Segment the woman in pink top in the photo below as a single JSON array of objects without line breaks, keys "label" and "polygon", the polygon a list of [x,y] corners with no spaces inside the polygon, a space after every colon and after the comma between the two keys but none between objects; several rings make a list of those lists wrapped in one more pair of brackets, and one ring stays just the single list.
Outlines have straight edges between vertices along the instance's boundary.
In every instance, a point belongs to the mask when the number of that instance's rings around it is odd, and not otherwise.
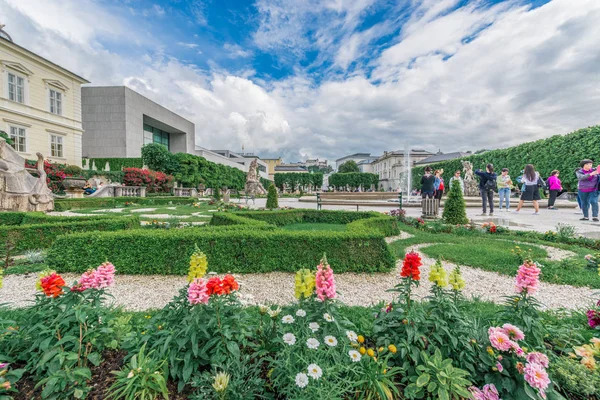
[{"label": "woman in pink top", "polygon": [[559,176],[559,170],[553,170],[547,181],[549,192],[548,209],[557,210],[557,209],[554,205],[559,192],[563,190]]}]

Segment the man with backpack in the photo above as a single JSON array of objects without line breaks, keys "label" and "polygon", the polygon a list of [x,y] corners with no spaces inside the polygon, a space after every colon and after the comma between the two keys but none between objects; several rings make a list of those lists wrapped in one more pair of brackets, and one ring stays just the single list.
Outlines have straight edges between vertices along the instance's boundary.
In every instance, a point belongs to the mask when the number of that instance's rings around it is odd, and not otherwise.
[{"label": "man with backpack", "polygon": [[489,203],[490,212],[488,216],[493,216],[494,192],[497,188],[497,176],[494,172],[494,166],[491,164],[487,164],[486,169],[486,173],[478,169],[474,173],[480,177],[479,186],[482,199],[482,203],[483,213],[479,215],[485,216],[487,209],[487,203]]}]

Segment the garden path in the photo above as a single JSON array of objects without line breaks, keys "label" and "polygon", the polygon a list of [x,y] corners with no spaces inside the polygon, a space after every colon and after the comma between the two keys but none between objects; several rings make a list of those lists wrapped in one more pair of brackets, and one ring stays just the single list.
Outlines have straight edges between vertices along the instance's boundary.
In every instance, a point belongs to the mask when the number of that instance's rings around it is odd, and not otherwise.
[{"label": "garden path", "polygon": [[[114,297],[115,304],[137,311],[162,307],[170,301],[187,282],[185,276],[163,276],[117,275],[115,285],[108,290]],[[401,282],[399,275],[403,260],[399,260],[394,271],[387,273],[362,274],[354,273],[336,274],[336,282],[340,300],[349,305],[368,305],[392,301],[393,293],[385,292]],[[240,294],[242,301],[248,304],[286,304],[294,301],[294,274],[281,272],[250,274],[234,274],[241,286]],[[505,296],[514,295],[514,277],[507,276],[466,266],[461,266],[461,271],[467,284],[463,292],[468,298],[474,297],[499,303],[503,302]],[[597,290],[556,284],[542,283],[536,297],[545,309],[556,309],[561,308],[576,309],[588,306],[597,296]],[[35,296],[35,283],[38,274],[8,275],[4,277],[4,286],[0,293],[0,304],[7,303],[15,307],[23,307],[31,303]],[[432,285],[427,279],[431,267],[436,261],[420,253],[423,260],[420,286],[415,291],[415,297],[422,298],[427,296]],[[79,278],[79,275],[64,274],[65,282],[70,283]],[[429,244],[416,245],[411,248],[418,252]],[[449,263],[443,263],[448,273],[455,266]],[[407,238],[406,234],[392,239],[402,240]]]}]

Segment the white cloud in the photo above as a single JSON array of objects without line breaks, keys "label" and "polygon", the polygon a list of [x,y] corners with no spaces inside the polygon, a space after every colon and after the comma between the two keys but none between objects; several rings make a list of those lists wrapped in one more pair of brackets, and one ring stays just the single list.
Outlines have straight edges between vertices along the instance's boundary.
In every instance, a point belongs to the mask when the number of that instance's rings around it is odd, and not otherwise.
[{"label": "white cloud", "polygon": [[245,50],[240,46],[236,44],[233,44],[227,43],[225,44],[224,44],[223,48],[228,51],[229,55],[229,57],[234,58],[246,58],[252,56],[252,51],[246,50]]}]

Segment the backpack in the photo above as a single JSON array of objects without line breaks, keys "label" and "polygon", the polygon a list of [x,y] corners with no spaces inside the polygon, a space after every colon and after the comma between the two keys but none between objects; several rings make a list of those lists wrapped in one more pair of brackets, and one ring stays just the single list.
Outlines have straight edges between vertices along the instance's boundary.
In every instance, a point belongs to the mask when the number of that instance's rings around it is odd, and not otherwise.
[{"label": "backpack", "polygon": [[488,179],[485,183],[483,188],[487,191],[492,190],[497,191],[497,184],[496,179],[490,180],[492,179]]},{"label": "backpack", "polygon": [[540,188],[544,190],[548,190],[548,186],[547,181],[543,181],[545,180],[539,176],[538,179],[537,184],[538,188]]}]

